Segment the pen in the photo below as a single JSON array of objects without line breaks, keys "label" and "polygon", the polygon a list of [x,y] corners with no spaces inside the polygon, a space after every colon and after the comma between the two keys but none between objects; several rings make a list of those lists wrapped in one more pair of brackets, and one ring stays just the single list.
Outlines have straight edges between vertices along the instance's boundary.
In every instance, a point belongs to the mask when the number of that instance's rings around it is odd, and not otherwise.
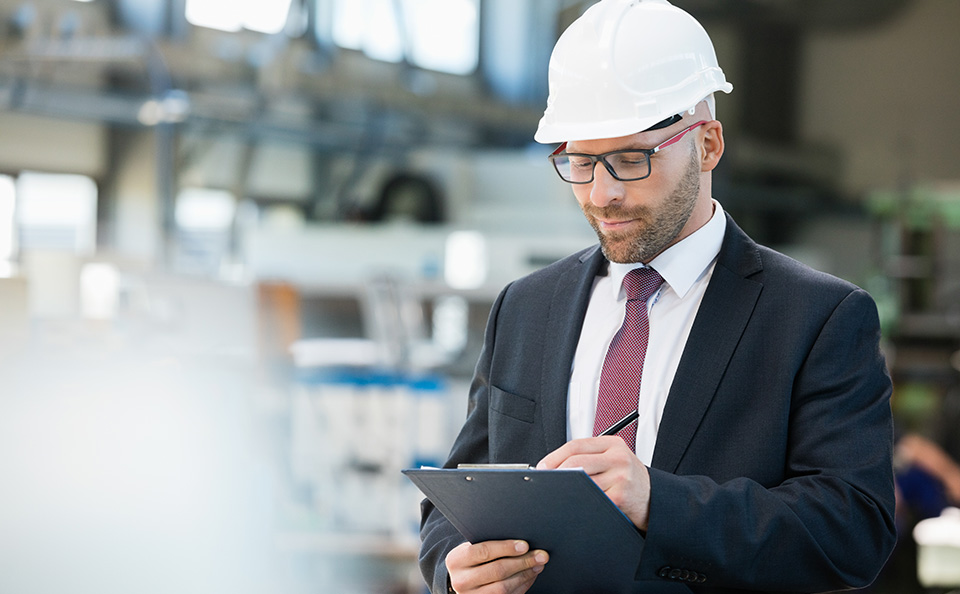
[{"label": "pen", "polygon": [[607,436],[614,435],[638,418],[639,414],[637,410],[633,410],[623,418],[615,423],[603,432],[598,435],[600,436]]}]

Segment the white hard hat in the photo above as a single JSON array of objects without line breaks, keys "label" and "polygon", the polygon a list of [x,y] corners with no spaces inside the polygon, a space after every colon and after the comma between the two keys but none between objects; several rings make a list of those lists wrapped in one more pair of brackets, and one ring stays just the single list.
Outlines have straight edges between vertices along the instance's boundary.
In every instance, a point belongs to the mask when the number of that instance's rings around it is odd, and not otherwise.
[{"label": "white hard hat", "polygon": [[672,116],[693,108],[701,101],[716,91],[731,92],[733,88],[719,67],[711,40],[704,29],[691,15],[663,0],[602,0],[592,6],[562,34],[553,51],[549,65],[549,95],[547,106],[535,136],[536,142],[547,143],[621,137],[642,131]]}]

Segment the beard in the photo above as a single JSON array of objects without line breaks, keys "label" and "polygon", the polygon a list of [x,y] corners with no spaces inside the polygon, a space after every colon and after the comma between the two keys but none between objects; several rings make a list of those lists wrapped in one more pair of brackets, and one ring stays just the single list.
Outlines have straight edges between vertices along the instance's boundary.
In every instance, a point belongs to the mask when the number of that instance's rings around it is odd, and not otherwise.
[{"label": "beard", "polygon": [[[679,235],[694,210],[700,190],[700,168],[695,149],[686,169],[667,199],[657,206],[639,206],[627,207],[620,204],[599,208],[588,203],[581,205],[586,218],[597,234],[604,256],[612,262],[625,263],[647,263],[672,244]],[[635,220],[640,223],[640,229],[617,232],[602,232],[597,218],[612,220]]]}]

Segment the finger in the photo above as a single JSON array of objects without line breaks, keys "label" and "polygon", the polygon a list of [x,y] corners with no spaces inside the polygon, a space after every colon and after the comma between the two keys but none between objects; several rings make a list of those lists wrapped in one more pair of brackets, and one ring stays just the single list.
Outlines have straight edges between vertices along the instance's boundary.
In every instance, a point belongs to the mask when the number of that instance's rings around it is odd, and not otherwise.
[{"label": "finger", "polygon": [[605,471],[611,467],[628,466],[637,461],[636,456],[619,436],[603,436],[605,437],[590,438],[569,442],[546,457],[543,462],[545,468],[561,469],[568,468],[581,468],[591,475]]},{"label": "finger", "polygon": [[592,475],[609,471],[628,472],[641,463],[636,454],[620,440],[620,444],[614,444],[608,450],[595,454],[585,454],[578,457],[571,457],[564,463],[572,466],[576,464]]},{"label": "finger", "polygon": [[511,594],[525,594],[533,585],[538,576],[545,566],[539,565],[535,567],[515,575],[503,584],[503,590]]},{"label": "finger", "polygon": [[514,557],[522,555],[528,552],[530,546],[523,540],[501,540],[499,541],[486,541],[474,544],[465,542],[451,550],[446,559],[448,570],[456,568],[466,568],[475,567],[503,557]]},{"label": "finger", "polygon": [[611,460],[601,454],[573,455],[564,461],[556,468],[561,469],[581,469],[592,477],[596,476],[609,471],[614,465]]},{"label": "finger", "polygon": [[484,585],[502,583],[519,583],[540,573],[550,558],[545,551],[534,551],[520,557],[502,558],[474,568],[470,573],[469,580],[473,585]]},{"label": "finger", "polygon": [[513,576],[505,581],[475,586],[463,583],[459,584],[451,578],[451,584],[453,591],[459,594],[523,594],[531,588],[542,569],[542,565],[535,571],[531,569]]},{"label": "finger", "polygon": [[571,456],[581,453],[586,446],[582,440],[573,440],[564,444],[560,447],[546,455],[537,465],[537,469],[554,469],[559,468],[561,464]]},{"label": "finger", "polygon": [[[560,468],[568,458],[577,455],[598,454],[620,445],[627,447],[619,436],[603,436],[599,437],[585,438],[569,441],[543,458],[537,465],[537,469],[553,469]],[[568,464],[562,467],[574,467]]]},{"label": "finger", "polygon": [[470,592],[482,592],[495,585],[497,592],[524,592],[543,569],[549,558],[546,552],[538,550],[531,552],[520,557],[504,557],[478,566],[462,569],[452,568],[449,573],[451,584],[457,592],[465,593]]}]

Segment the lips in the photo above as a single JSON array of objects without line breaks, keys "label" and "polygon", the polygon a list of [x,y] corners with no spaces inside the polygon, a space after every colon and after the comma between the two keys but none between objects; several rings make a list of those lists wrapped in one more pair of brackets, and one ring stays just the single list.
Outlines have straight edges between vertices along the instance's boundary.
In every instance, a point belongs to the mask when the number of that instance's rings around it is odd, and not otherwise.
[{"label": "lips", "polygon": [[639,226],[643,227],[649,218],[648,208],[634,206],[629,208],[619,205],[600,208],[589,204],[581,204],[581,208],[589,222],[596,232],[610,238],[618,237],[623,233],[633,233],[637,231],[634,227]]},{"label": "lips", "polygon": [[622,229],[636,222],[636,219],[618,220],[613,220],[595,219],[600,227],[605,230],[617,230]]}]

